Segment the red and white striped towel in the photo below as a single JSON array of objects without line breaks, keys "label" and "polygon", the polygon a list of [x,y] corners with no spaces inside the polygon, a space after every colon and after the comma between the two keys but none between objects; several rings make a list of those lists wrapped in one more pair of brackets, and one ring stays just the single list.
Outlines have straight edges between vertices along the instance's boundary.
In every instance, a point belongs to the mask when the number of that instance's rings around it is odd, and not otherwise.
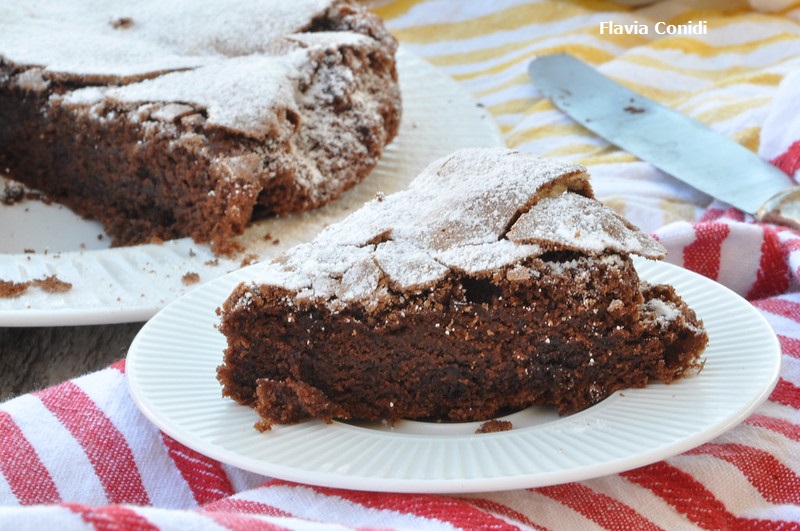
[{"label": "red and white striped towel", "polygon": [[[454,0],[383,0],[376,5],[404,44],[452,74],[495,115],[510,145],[524,150],[578,158],[589,165],[598,194],[656,234],[669,250],[669,260],[721,282],[749,300],[764,315],[779,337],[783,355],[780,381],[766,403],[740,425],[691,451],[638,469],[586,481],[539,488],[455,496],[357,492],[302,485],[252,474],[204,457],[160,432],[141,415],[127,393],[124,360],[95,373],[0,404],[0,529],[339,529],[365,528],[428,529],[800,529],[800,233],[781,227],[754,223],[750,217],[699,194],[643,164],[614,151],[552,110],[529,86],[524,74],[525,62],[539,50],[557,48],[575,51],[623,79],[639,80],[656,65],[677,65],[675,75],[696,79],[687,92],[654,90],[669,79],[638,87],[738,139],[796,178],[800,169],[800,33],[797,1],[755,0],[751,4],[762,11],[691,11],[695,7],[669,0],[635,11],[607,2],[533,2],[510,0],[477,3]],[[691,42],[592,35],[596,22],[612,17],[646,20],[667,16],[709,16],[719,32]]]}]

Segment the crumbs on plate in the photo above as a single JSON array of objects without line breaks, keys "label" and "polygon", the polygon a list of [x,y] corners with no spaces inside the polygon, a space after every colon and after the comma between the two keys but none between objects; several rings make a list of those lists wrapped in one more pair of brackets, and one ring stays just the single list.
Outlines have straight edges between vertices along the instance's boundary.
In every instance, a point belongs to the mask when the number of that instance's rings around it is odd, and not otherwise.
[{"label": "crumbs on plate", "polygon": [[476,434],[492,433],[506,431],[512,430],[513,426],[512,422],[503,420],[493,419],[482,423],[476,431]]},{"label": "crumbs on plate", "polygon": [[43,278],[20,282],[10,281],[0,279],[0,298],[13,298],[21,295],[26,292],[31,287],[35,287],[49,293],[63,293],[68,291],[72,288],[72,284],[59,279],[56,275],[51,275]]},{"label": "crumbs on plate", "polygon": [[200,275],[196,272],[188,272],[183,275],[181,279],[184,285],[191,285],[200,282]]}]

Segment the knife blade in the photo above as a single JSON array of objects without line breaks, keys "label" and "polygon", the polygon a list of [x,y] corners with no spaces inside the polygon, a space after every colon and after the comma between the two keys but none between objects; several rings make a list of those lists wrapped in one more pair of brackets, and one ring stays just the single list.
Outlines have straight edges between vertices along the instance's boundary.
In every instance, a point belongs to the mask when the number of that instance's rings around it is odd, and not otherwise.
[{"label": "knife blade", "polygon": [[781,224],[800,229],[800,189],[785,173],[736,142],[685,115],[645,97],[610,79],[591,66],[568,54],[558,53],[538,57],[529,63],[529,73],[536,86],[561,110],[588,129],[622,149],[696,188],[741,210],[754,215],[758,220]]}]

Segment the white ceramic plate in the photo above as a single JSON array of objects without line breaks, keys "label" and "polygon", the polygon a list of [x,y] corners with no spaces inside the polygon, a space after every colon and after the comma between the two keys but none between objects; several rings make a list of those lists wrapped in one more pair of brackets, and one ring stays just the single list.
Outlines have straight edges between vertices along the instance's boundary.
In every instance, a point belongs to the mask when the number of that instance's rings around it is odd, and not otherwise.
[{"label": "white ceramic plate", "polygon": [[53,326],[145,321],[165,305],[199,285],[183,283],[185,273],[198,273],[201,284],[241,267],[244,256],[257,256],[258,260],[271,259],[295,244],[312,239],[322,228],[356,209],[380,191],[388,194],[403,189],[430,162],[460,148],[502,146],[501,134],[487,113],[476,105],[470,96],[450,78],[432,66],[401,49],[398,55],[398,68],[404,107],[400,133],[386,151],[380,163],[367,179],[334,203],[310,213],[255,222],[240,239],[247,251],[235,259],[217,259],[208,247],[185,238],[155,245],[108,248],[109,240],[98,223],[83,220],[62,206],[34,201],[24,201],[10,206],[0,203],[0,227],[4,228],[0,242],[0,280],[22,282],[54,275],[73,286],[67,293],[49,294],[35,287],[17,298],[0,298],[0,326]]},{"label": "white ceramic plate", "polygon": [[214,371],[221,362],[226,339],[214,328],[217,321],[214,311],[240,280],[248,279],[248,268],[212,282],[174,302],[148,322],[133,342],[127,358],[127,375],[133,399],[147,417],[168,434],[192,449],[221,461],[261,474],[310,484],[353,489],[402,492],[472,492],[534,487],[592,478],[649,464],[695,447],[738,424],[769,396],[779,376],[780,350],[776,337],[761,315],[737,295],[713,281],[670,264],[637,260],[637,267],[643,280],[671,283],[705,322],[710,338],[702,373],[669,385],[655,383],[645,388],[622,391],[583,412],[560,418],[550,408],[532,408],[504,417],[515,426],[510,431],[478,435],[474,433],[480,423],[447,424],[402,421],[391,427],[379,423],[360,425],[337,422],[327,424],[314,420],[291,426],[277,426],[265,434],[252,428],[258,417],[252,410],[223,397]]}]

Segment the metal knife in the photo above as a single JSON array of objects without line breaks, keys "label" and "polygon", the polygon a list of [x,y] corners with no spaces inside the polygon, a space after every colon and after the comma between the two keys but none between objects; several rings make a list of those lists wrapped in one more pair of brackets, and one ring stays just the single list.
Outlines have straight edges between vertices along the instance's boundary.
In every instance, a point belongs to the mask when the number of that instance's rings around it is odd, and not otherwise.
[{"label": "metal knife", "polygon": [[554,54],[537,57],[529,65],[529,73],[533,81],[556,106],[588,129],[626,151],[700,190],[755,216],[758,220],[781,224],[800,230],[800,188],[783,172],[736,142],[683,114],[650,100],[610,79],[585,63],[568,54]]}]

